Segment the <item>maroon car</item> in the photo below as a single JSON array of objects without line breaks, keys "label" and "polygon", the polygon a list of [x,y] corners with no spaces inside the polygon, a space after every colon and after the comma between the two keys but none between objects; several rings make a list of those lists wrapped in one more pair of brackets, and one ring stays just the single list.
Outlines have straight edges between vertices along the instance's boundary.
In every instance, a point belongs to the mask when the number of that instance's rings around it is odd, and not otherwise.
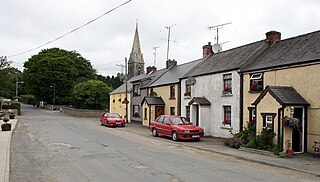
[{"label": "maroon car", "polygon": [[104,113],[101,117],[100,119],[101,125],[111,126],[116,127],[116,126],[120,126],[124,127],[126,123],[125,121],[126,120],[121,117],[123,116],[121,116],[117,113]]},{"label": "maroon car", "polygon": [[187,121],[185,117],[179,116],[174,116],[160,115],[155,121],[151,121],[149,128],[149,130],[153,133],[151,134],[155,137],[159,135],[163,135],[171,137],[174,141],[181,140],[200,140],[200,138],[203,138],[204,134],[204,129],[200,127],[193,125],[191,122]]}]

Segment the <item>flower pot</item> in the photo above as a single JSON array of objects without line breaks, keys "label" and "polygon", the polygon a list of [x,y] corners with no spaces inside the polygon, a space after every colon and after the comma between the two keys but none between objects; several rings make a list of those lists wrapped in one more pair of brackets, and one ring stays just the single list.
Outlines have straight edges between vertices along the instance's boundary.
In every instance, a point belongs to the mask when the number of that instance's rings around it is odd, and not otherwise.
[{"label": "flower pot", "polygon": [[11,131],[11,124],[9,123],[5,123],[7,124],[2,124],[1,127],[2,131]]},{"label": "flower pot", "polygon": [[15,115],[9,115],[9,119],[14,119],[15,117]]},{"label": "flower pot", "polygon": [[286,151],[286,152],[288,156],[293,156],[294,154],[294,150],[289,150],[291,149],[287,150]]}]

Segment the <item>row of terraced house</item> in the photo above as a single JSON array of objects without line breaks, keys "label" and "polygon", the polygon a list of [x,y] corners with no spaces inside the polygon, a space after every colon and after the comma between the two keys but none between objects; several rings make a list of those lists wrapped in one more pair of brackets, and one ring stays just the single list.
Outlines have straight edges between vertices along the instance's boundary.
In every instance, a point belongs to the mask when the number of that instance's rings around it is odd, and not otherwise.
[{"label": "row of terraced house", "polygon": [[[273,139],[285,149],[290,142],[292,149],[297,153],[312,152],[313,141],[320,141],[320,31],[310,33],[282,40],[280,32],[274,31],[267,32],[265,39],[228,50],[214,53],[210,43],[202,47],[203,58],[178,65],[176,60],[166,60],[166,68],[158,70],[153,66],[149,66],[144,72],[144,62],[140,47],[138,31],[136,26],[135,37],[128,64],[128,82],[110,93],[110,112],[116,112],[126,117],[129,122],[137,122],[146,126],[161,114],[186,116],[194,125],[202,126],[205,130],[205,135],[225,138],[230,136],[230,129],[234,133],[241,131],[251,123],[255,123],[257,135],[265,128],[273,131],[278,136]],[[298,126],[294,128],[284,127],[283,118],[298,118]]]}]

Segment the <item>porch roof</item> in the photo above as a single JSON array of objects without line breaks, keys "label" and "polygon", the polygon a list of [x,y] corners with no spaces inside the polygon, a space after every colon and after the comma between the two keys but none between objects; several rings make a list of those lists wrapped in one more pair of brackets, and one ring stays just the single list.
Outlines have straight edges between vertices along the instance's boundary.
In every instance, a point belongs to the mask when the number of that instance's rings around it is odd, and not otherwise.
[{"label": "porch roof", "polygon": [[253,105],[257,105],[261,100],[268,92],[282,105],[310,105],[293,87],[285,86],[267,86],[264,90],[254,102]]},{"label": "porch roof", "polygon": [[211,105],[210,101],[209,101],[204,97],[193,97],[188,104],[189,105],[193,104],[194,102],[198,104],[199,105],[210,106]]},{"label": "porch roof", "polygon": [[146,97],[148,96],[144,97],[144,98],[141,103],[141,105],[145,102],[147,102],[148,105],[165,105],[165,103],[161,97]]}]

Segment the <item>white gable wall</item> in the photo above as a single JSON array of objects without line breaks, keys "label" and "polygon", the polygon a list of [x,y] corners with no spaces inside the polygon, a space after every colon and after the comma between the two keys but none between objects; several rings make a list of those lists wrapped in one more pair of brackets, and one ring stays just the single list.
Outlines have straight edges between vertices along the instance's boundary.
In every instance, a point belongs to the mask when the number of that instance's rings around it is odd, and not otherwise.
[{"label": "white gable wall", "polygon": [[[239,131],[240,95],[240,76],[236,71],[232,71],[232,72],[228,72],[217,74],[208,75],[195,77],[196,81],[196,84],[192,86],[191,93],[191,98],[184,98],[185,88],[185,83],[186,79],[181,80],[181,115],[186,117],[186,107],[191,99],[194,97],[205,97],[211,104],[211,106],[199,106],[199,125],[205,129],[205,134],[216,137],[229,137],[230,135],[229,131],[232,127],[233,132],[236,133]],[[224,87],[223,84],[223,74],[228,74],[231,73],[232,75],[232,96],[223,96],[222,92]],[[223,106],[231,106],[231,128],[223,125],[222,123],[224,119]],[[193,123],[195,123],[195,109],[194,104],[190,106],[190,118]]]}]

